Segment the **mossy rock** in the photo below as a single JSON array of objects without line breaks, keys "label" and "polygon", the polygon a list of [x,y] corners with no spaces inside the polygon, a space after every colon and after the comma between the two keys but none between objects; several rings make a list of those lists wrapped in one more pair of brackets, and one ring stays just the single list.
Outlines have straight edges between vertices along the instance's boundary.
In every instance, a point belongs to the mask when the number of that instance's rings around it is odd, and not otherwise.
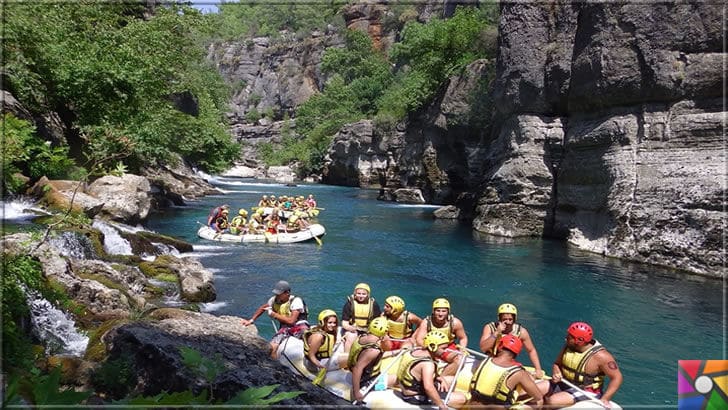
[{"label": "mossy rock", "polygon": [[175,248],[180,252],[193,252],[193,245],[185,241],[180,240],[169,236],[156,233],[149,232],[143,231],[136,233],[142,237],[147,239],[152,242],[162,243],[171,246]]},{"label": "mossy rock", "polygon": [[104,361],[107,356],[106,346],[101,339],[107,332],[116,327],[131,322],[127,319],[112,319],[104,322],[94,330],[90,332],[88,345],[84,357],[87,360],[98,362]]},{"label": "mossy rock", "polygon": [[179,278],[176,271],[168,267],[177,261],[177,258],[169,255],[160,255],[153,261],[143,261],[139,263],[139,268],[145,276],[168,282],[175,283],[179,282]]}]

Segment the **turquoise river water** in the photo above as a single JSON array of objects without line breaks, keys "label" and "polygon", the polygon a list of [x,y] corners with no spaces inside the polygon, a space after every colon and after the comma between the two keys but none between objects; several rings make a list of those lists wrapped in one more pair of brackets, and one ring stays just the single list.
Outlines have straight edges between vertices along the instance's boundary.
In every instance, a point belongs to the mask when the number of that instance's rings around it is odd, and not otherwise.
[{"label": "turquoise river water", "polygon": [[[563,242],[536,239],[514,240],[481,235],[459,222],[432,219],[433,206],[412,206],[376,201],[377,191],[319,185],[290,186],[238,179],[216,178],[215,183],[225,193],[152,215],[146,226],[150,229],[187,240],[194,244],[196,257],[215,274],[217,301],[204,307],[212,313],[247,317],[270,296],[273,284],[282,278],[290,282],[294,293],[303,296],[314,319],[323,308],[332,308],[339,312],[355,284],[364,281],[371,285],[373,296],[382,303],[389,294],[404,297],[408,309],[422,316],[429,313],[433,298],[448,297],[454,313],[465,325],[470,348],[476,349],[484,323],[495,319],[497,306],[507,301],[519,308],[519,321],[526,326],[533,338],[543,366],[548,371],[563,342],[566,328],[572,321],[587,321],[595,328],[595,335],[617,359],[625,381],[614,400],[626,407],[675,407],[677,403],[677,361],[684,359],[724,359],[723,282],[677,273],[659,267],[631,264],[574,249]],[[307,195],[313,193],[324,210],[318,219],[327,229],[321,248],[314,241],[287,245],[263,244],[225,244],[198,239],[195,232],[212,207],[228,202],[233,214],[239,207],[251,208],[263,194]],[[272,335],[272,325],[264,315],[256,323],[262,336]],[[518,357],[525,364],[530,364],[527,354]]]}]

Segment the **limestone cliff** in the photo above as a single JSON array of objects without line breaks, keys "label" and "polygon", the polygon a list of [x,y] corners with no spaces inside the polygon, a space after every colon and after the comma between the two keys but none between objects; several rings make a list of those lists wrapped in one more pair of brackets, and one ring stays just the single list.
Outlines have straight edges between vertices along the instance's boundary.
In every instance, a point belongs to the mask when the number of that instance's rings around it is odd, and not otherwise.
[{"label": "limestone cliff", "polygon": [[500,161],[493,161],[485,173],[474,225],[476,230],[507,235],[556,235],[582,248],[607,255],[670,266],[712,276],[723,276],[722,236],[725,218],[725,169],[721,119],[725,115],[721,98],[723,69],[721,5],[697,2],[642,4],[576,3],[505,3],[502,7],[497,75],[494,97],[495,115],[499,122],[490,151],[506,149]]},{"label": "limestone cliff", "polygon": [[725,160],[723,150],[723,49],[722,6],[703,2],[618,3],[574,2],[502,3],[495,80],[489,89],[488,62],[476,62],[461,76],[452,78],[434,102],[392,131],[380,131],[367,122],[348,126],[337,135],[330,150],[324,180],[328,183],[385,188],[385,194],[406,188],[419,190],[426,202],[458,204],[461,217],[473,216],[474,230],[505,236],[551,236],[566,239],[576,246],[605,255],[668,266],[710,276],[723,276],[722,238],[725,222]]}]

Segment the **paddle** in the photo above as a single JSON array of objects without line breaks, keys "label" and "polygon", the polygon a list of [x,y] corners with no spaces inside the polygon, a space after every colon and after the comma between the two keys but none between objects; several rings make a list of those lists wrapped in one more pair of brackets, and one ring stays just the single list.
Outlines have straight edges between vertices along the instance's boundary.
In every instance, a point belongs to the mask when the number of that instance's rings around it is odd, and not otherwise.
[{"label": "paddle", "polygon": [[[383,370],[381,372],[367,387],[362,393],[362,396],[366,396],[377,383],[380,377],[385,377],[386,379],[389,370],[396,364],[400,356],[406,352],[413,349],[409,348],[404,348],[397,354],[389,365]],[[353,400],[353,404],[357,405],[357,400]]]},{"label": "paddle", "polygon": [[320,386],[324,381],[328,371],[329,367],[331,367],[331,362],[335,363],[337,362],[335,354],[337,349],[340,345],[344,339],[342,335],[335,344],[332,350],[332,353],[326,366],[320,369],[316,377],[312,383],[315,385]]},{"label": "paddle", "polygon": [[466,356],[464,353],[461,353],[461,357],[460,362],[449,389],[444,401],[444,404],[447,405],[456,385],[457,385],[457,380],[459,375],[463,368],[465,362]]},{"label": "paddle", "polygon": [[314,235],[313,237],[316,241],[318,245],[318,246],[322,246],[322,241],[318,237]]}]

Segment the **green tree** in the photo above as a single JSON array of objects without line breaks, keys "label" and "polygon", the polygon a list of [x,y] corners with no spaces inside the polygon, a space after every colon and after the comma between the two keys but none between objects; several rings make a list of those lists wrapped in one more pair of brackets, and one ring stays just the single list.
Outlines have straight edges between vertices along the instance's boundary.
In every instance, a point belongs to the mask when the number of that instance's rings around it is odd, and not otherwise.
[{"label": "green tree", "polygon": [[[10,3],[3,7],[3,19],[6,24],[3,52],[6,57],[8,87],[18,99],[35,111],[53,110],[65,113],[79,133],[80,139],[71,134],[68,141],[81,147],[83,138],[94,140],[93,146],[109,153],[120,138],[129,139],[130,152],[126,160],[132,171],[142,165],[171,160],[177,153],[214,172],[237,156],[238,150],[227,132],[223,111],[228,90],[217,73],[205,61],[200,36],[205,19],[197,10],[182,5],[157,6],[150,17],[145,17],[146,7],[143,3],[111,2],[101,4],[96,1],[82,0],[74,3]],[[174,106],[175,95],[193,95],[198,105],[197,113],[183,113]],[[96,150],[85,150],[86,157],[96,163],[99,159]],[[104,139],[109,135],[115,136],[110,140]]]}]

